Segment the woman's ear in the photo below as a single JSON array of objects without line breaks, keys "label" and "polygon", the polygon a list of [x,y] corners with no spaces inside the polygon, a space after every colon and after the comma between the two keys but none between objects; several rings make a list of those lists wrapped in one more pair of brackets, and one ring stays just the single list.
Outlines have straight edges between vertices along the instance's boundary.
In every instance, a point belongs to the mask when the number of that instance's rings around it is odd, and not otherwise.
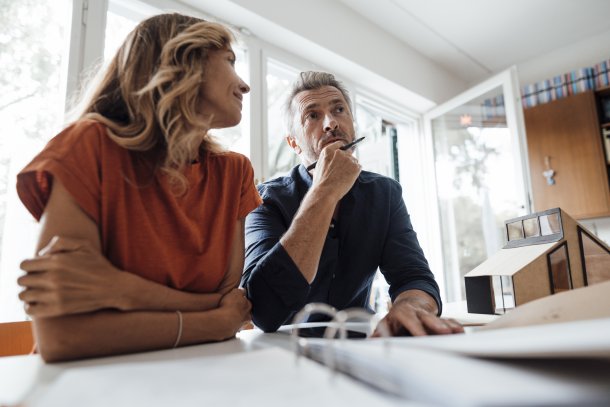
[{"label": "woman's ear", "polygon": [[293,150],[298,155],[302,152],[301,148],[298,145],[295,138],[293,136],[289,135],[288,134],[285,138],[285,139],[287,143]]}]

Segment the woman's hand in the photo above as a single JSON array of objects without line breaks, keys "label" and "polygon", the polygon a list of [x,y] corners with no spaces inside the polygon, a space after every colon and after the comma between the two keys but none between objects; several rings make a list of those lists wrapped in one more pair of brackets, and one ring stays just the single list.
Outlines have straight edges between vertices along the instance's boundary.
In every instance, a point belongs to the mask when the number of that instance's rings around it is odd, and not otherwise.
[{"label": "woman's hand", "polygon": [[29,315],[39,317],[50,317],[96,311],[107,308],[119,308],[121,282],[121,278],[124,273],[117,269],[87,240],[67,238],[54,236],[47,246],[42,249],[37,257],[21,262],[21,269],[27,273],[18,279],[18,284],[25,288],[19,295],[20,299],[25,302],[25,309]]},{"label": "woman's hand", "polygon": [[238,332],[243,325],[251,320],[251,303],[246,297],[244,289],[239,288],[235,288],[223,296],[220,302],[219,310],[225,313],[227,325],[227,338],[232,337]]}]

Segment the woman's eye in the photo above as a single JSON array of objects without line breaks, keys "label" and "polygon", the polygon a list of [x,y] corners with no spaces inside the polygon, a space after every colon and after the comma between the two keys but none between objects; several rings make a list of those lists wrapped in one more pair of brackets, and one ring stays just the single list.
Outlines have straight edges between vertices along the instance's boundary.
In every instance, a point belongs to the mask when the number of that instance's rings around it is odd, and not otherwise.
[{"label": "woman's eye", "polygon": [[230,58],[229,57],[229,61],[232,66],[235,66],[236,62],[236,59]]}]

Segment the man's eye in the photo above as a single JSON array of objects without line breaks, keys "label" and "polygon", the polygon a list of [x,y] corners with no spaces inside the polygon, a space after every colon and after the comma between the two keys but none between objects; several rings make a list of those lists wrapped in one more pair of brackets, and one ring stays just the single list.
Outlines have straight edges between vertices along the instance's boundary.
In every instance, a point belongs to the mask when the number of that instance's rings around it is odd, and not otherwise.
[{"label": "man's eye", "polygon": [[316,119],[318,118],[318,114],[315,112],[310,112],[312,113],[307,114],[306,118],[311,119]]},{"label": "man's eye", "polygon": [[345,110],[343,106],[339,106],[336,108],[336,112],[341,113],[345,111],[343,110]]},{"label": "man's eye", "polygon": [[235,66],[236,62],[236,59],[230,58],[229,57],[229,61],[232,66]]}]

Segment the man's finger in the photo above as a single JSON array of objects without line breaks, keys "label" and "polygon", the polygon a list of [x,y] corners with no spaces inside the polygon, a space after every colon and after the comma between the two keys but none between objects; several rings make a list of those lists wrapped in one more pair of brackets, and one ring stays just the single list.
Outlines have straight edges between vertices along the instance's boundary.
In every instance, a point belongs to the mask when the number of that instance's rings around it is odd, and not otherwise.
[{"label": "man's finger", "polygon": [[422,322],[428,333],[433,334],[449,334],[453,332],[449,324],[446,323],[446,320],[441,319],[436,316],[431,314],[421,315],[420,318]]},{"label": "man's finger", "polygon": [[[418,315],[414,314],[407,315],[400,313],[396,313],[395,317],[411,336],[423,336],[428,335]],[[398,332],[393,332],[394,335],[398,334]]]},{"label": "man's finger", "polygon": [[385,319],[383,319],[378,323],[376,328],[371,336],[374,337],[388,337],[392,336],[391,332]]},{"label": "man's finger", "polygon": [[445,319],[446,323],[448,324],[452,331],[452,333],[464,333],[464,329],[462,325],[456,321],[452,319]]}]

